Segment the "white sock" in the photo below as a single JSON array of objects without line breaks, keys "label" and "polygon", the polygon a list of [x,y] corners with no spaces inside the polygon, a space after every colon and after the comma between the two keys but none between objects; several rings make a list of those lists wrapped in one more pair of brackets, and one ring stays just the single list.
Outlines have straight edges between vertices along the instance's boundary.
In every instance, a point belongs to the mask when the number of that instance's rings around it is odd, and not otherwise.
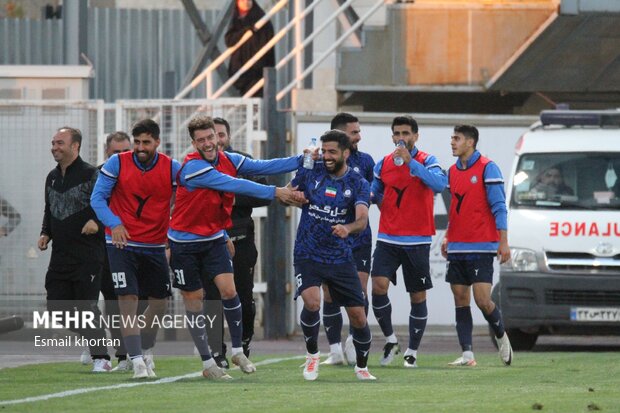
[{"label": "white sock", "polygon": [[403,357],[409,356],[410,355],[416,358],[417,358],[417,350],[413,350],[408,348],[407,349],[404,354]]},{"label": "white sock", "polygon": [[342,353],[341,343],[340,342],[338,343],[330,344],[330,352],[335,353]]},{"label": "white sock", "polygon": [[462,356],[464,360],[469,361],[474,360],[474,353],[471,351],[464,351]]},{"label": "white sock", "polygon": [[203,364],[203,369],[207,369],[211,367],[216,364],[215,360],[212,358],[209,359],[202,362]]},{"label": "white sock", "polygon": [[389,343],[397,343],[397,339],[394,333],[387,337],[386,338],[386,342]]},{"label": "white sock", "polygon": [[232,355],[234,356],[240,353],[243,353],[243,348],[241,347],[232,347]]}]

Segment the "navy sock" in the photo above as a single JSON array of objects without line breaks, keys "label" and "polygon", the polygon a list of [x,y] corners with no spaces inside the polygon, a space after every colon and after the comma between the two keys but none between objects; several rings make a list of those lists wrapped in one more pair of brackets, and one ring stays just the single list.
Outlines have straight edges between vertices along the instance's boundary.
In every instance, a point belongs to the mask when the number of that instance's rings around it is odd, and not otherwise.
[{"label": "navy sock", "polygon": [[132,359],[142,355],[141,346],[141,340],[140,335],[131,335],[129,336],[124,336],[123,338],[127,352],[131,360]]},{"label": "navy sock", "polygon": [[411,309],[409,319],[409,348],[413,350],[417,350],[419,346],[426,327],[428,315],[426,301],[426,300],[420,303],[411,303]]},{"label": "navy sock", "polygon": [[229,331],[231,338],[232,348],[242,348],[242,309],[240,300],[238,294],[234,297],[226,300],[222,300],[222,304]]},{"label": "navy sock", "polygon": [[472,337],[473,323],[471,311],[471,306],[464,306],[462,307],[456,307],[455,310],[456,328],[459,342],[463,351],[472,351]]},{"label": "navy sock", "polygon": [[318,351],[318,337],[320,325],[320,311],[309,311],[304,307],[301,312],[300,317],[300,322],[306,345],[307,352],[310,354],[316,354]]},{"label": "navy sock", "polygon": [[493,330],[497,339],[504,335],[505,331],[501,314],[497,306],[496,305],[494,309],[490,314],[486,314],[483,312],[485,318]]},{"label": "navy sock", "polygon": [[379,324],[383,334],[386,338],[390,336],[394,333],[393,330],[391,318],[392,309],[390,301],[388,295],[378,295],[372,294],[372,305],[374,314]]},{"label": "navy sock", "polygon": [[194,312],[186,311],[188,322],[187,326],[193,340],[202,360],[205,361],[213,357],[210,353],[208,344],[205,319],[202,312]]},{"label": "navy sock", "polygon": [[341,311],[340,306],[336,304],[323,301],[323,323],[325,331],[328,341],[330,345],[342,342],[341,341],[341,332],[343,324],[343,319]]},{"label": "navy sock", "polygon": [[[366,295],[364,295],[364,308],[366,317],[368,317],[369,307],[369,303],[368,299]],[[349,335],[353,336],[353,331],[354,329],[352,325],[350,323],[349,331]]]},{"label": "navy sock", "polygon": [[357,328],[353,327],[353,343],[355,347],[356,353],[357,367],[361,368],[365,368],[367,365],[368,356],[372,338],[368,323],[362,328]]},{"label": "navy sock", "polygon": [[149,329],[147,330],[141,330],[141,341],[142,349],[149,349],[153,347],[154,347],[157,335],[158,329]]}]

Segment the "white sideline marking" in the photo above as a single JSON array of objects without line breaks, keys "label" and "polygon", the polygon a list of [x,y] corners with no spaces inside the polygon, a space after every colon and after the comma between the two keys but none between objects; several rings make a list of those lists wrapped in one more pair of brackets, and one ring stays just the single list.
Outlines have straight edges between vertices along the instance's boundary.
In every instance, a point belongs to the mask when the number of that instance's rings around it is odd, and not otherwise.
[{"label": "white sideline marking", "polygon": [[[184,375],[164,378],[153,381],[143,381],[98,387],[82,388],[55,393],[12,400],[4,401],[0,401],[0,406],[27,403],[47,400],[55,398],[61,398],[99,391],[112,390],[124,388],[129,388],[146,385],[151,385],[171,383],[188,378],[202,377],[202,372],[197,372]],[[305,356],[292,356],[292,357],[268,359],[255,363],[256,366],[267,365],[296,359],[305,358]]]}]

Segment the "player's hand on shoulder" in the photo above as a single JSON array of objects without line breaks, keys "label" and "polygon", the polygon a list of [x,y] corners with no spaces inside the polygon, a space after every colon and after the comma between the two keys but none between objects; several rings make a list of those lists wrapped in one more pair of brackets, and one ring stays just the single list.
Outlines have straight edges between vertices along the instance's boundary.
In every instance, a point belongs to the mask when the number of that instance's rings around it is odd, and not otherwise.
[{"label": "player's hand on shoulder", "polygon": [[332,226],[332,234],[341,238],[347,238],[349,235],[349,231],[347,227],[343,225],[339,224]]}]

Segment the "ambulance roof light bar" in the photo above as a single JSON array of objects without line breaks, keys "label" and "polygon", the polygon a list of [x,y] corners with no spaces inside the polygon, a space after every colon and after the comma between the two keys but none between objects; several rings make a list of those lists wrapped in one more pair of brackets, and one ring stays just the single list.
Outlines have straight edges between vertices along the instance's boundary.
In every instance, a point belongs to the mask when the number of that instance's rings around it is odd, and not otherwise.
[{"label": "ambulance roof light bar", "polygon": [[558,125],[570,127],[575,126],[620,127],[620,110],[603,110],[599,111],[591,110],[543,110],[540,115],[540,119],[543,126],[554,125]]}]

